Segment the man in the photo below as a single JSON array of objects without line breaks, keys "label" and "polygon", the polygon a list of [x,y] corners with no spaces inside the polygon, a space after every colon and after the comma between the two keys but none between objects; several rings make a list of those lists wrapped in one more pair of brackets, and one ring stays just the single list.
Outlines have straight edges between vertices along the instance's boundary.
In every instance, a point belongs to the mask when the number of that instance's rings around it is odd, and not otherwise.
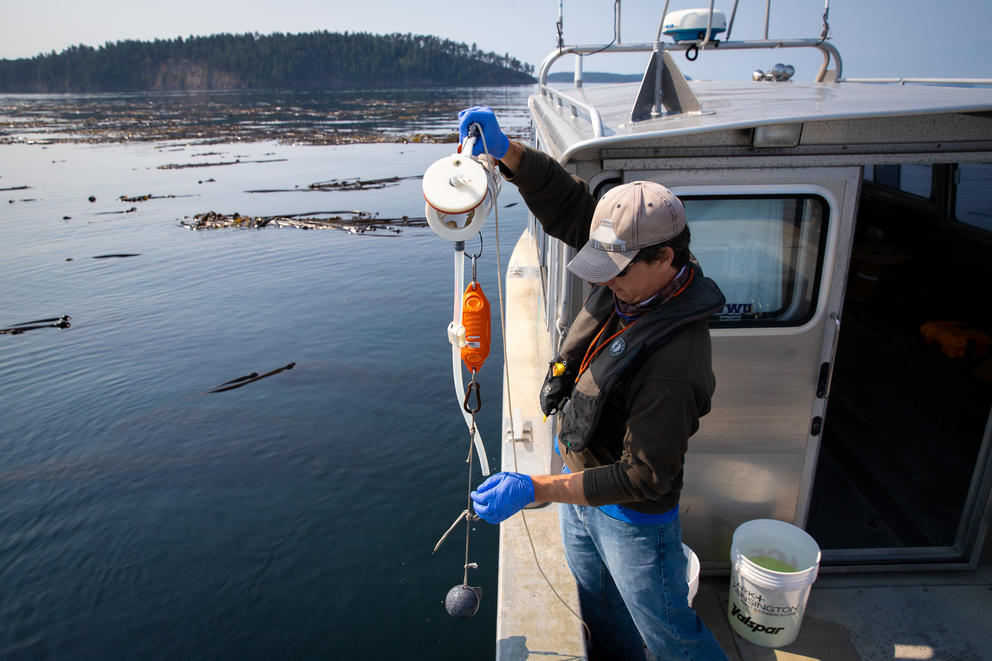
[{"label": "man", "polygon": [[713,637],[687,603],[686,560],[682,552],[678,505],[688,439],[698,428],[698,419],[709,411],[714,385],[707,319],[725,305],[722,293],[690,260],[689,233],[681,200],[656,182],[636,182],[614,187],[597,203],[585,186],[547,155],[507,139],[490,109],[475,107],[459,113],[461,136],[478,123],[484,139],[476,141],[476,155],[485,147],[498,161],[503,175],[516,186],[547,233],[580,250],[567,268],[596,286],[572,324],[542,388],[542,409],[560,414],[557,448],[567,466],[562,475],[526,475],[508,472],[493,475],[471,493],[476,513],[490,523],[499,523],[532,502],[560,502],[561,534],[568,564],[577,581],[583,618],[591,630],[591,651],[603,659],[644,659],[645,644],[655,659],[727,659]]}]

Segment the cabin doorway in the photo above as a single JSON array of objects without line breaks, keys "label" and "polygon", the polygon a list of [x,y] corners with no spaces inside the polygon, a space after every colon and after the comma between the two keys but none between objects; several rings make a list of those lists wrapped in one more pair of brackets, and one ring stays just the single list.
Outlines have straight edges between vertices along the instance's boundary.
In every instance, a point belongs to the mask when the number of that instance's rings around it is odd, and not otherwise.
[{"label": "cabin doorway", "polygon": [[827,409],[806,528],[824,549],[824,564],[973,563],[986,531],[981,523],[989,502],[992,389],[992,350],[986,347],[992,321],[992,163],[930,164],[899,163],[866,167]]}]

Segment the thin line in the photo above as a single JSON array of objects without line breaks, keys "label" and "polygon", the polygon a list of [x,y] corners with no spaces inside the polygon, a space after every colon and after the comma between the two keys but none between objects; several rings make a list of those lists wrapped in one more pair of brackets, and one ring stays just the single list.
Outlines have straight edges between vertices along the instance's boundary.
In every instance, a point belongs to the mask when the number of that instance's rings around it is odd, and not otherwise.
[{"label": "thin line", "polygon": [[[496,238],[497,270],[497,281],[499,300],[501,335],[501,342],[503,347],[505,388],[511,429],[511,437],[509,441],[511,445],[515,473],[518,465],[515,440],[513,436],[513,412],[507,354],[505,315],[503,297],[501,259],[501,245],[499,234],[498,204],[494,198],[494,219]],[[587,640],[591,640],[591,632],[587,624],[580,615],[568,604],[555,587],[541,566],[525,514],[525,510],[521,510],[520,514],[535,563],[541,575],[550,589],[563,606],[578,620],[584,629]],[[483,132],[480,130],[484,150],[487,158],[491,159]],[[495,161],[490,160],[491,168],[497,168]],[[489,175],[495,177],[496,173],[490,170]]]}]

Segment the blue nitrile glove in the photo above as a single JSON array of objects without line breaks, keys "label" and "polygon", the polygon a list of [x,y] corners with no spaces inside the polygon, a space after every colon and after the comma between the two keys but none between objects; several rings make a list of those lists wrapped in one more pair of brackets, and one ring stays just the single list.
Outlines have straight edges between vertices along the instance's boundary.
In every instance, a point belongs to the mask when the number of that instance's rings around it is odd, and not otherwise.
[{"label": "blue nitrile glove", "polygon": [[483,519],[492,524],[499,524],[535,500],[535,493],[532,479],[528,475],[512,472],[500,472],[491,476],[474,491],[470,495],[474,505],[475,512]]},{"label": "blue nitrile glove", "polygon": [[[471,124],[478,124],[481,128],[489,154],[497,159],[501,159],[507,153],[509,146],[509,140],[500,128],[499,124],[491,108],[477,106],[460,111],[458,115],[459,121],[459,135],[461,143],[468,135]],[[482,138],[476,141],[473,150],[473,156],[477,156],[485,152]]]}]

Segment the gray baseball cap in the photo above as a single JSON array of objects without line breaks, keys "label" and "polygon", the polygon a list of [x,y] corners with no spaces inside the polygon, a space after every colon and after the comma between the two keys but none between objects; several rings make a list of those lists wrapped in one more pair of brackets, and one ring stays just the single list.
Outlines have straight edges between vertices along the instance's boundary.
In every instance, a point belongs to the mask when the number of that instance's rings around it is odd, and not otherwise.
[{"label": "gray baseball cap", "polygon": [[675,194],[659,183],[648,181],[638,181],[618,186],[608,191],[597,204],[590,228],[590,238],[566,267],[584,280],[595,283],[607,282],[617,276],[634,258],[641,248],[667,241],[679,235],[686,227],[684,206]]}]

